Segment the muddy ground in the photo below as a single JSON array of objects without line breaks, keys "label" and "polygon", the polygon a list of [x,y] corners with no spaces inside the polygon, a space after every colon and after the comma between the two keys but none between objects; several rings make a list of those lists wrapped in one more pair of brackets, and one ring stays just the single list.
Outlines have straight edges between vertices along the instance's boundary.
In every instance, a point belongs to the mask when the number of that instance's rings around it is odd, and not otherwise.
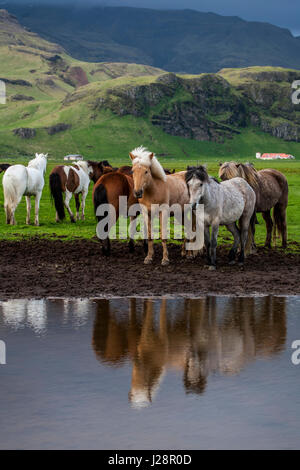
[{"label": "muddy ground", "polygon": [[300,294],[300,244],[293,246],[294,253],[284,253],[281,249],[271,250],[259,248],[258,253],[247,258],[244,268],[227,265],[228,247],[218,247],[218,270],[213,272],[204,267],[204,259],[200,256],[192,261],[180,258],[180,245],[169,245],[170,265],[166,267],[160,266],[161,246],[156,245],[155,261],[149,267],[143,264],[144,255],[142,245],[138,243],[134,254],[130,254],[125,243],[113,242],[111,257],[103,257],[99,242],[84,240],[71,241],[34,239],[29,241],[20,241],[14,242],[0,241],[0,267],[1,271],[0,300],[12,298],[37,298],[49,296],[85,297],[114,296],[185,294],[200,295],[209,293],[218,294]]}]

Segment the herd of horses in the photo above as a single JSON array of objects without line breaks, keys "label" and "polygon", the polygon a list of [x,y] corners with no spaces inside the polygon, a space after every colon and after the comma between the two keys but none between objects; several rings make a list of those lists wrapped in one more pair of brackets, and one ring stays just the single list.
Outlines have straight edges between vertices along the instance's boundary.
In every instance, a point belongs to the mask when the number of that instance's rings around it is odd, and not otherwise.
[{"label": "herd of horses", "polygon": [[[139,204],[148,232],[144,245],[147,252],[144,263],[149,265],[154,259],[154,246],[152,234],[152,208],[154,204],[162,208],[159,212],[163,252],[162,265],[169,264],[167,241],[162,230],[165,220],[171,214],[166,209],[176,204],[184,211],[187,204],[192,208],[195,219],[197,206],[202,203],[204,210],[204,218],[203,222],[204,241],[209,269],[216,269],[216,251],[219,226],[224,225],[233,234],[234,242],[229,254],[229,263],[233,264],[239,249],[238,263],[243,264],[246,249],[255,250],[254,234],[255,236],[256,213],[261,213],[266,223],[267,234],[265,245],[271,247],[272,231],[276,242],[276,230],[281,237],[283,249],[287,244],[287,230],[286,211],[288,203],[288,185],[286,177],[280,172],[274,169],[265,169],[258,171],[249,163],[228,162],[220,164],[219,175],[220,180],[209,176],[205,166],[188,166],[186,171],[172,172],[163,168],[154,154],[143,147],[138,147],[129,154],[132,165],[113,168],[107,160],[99,161],[79,161],[70,166],[59,165],[52,170],[49,177],[50,191],[55,205],[57,222],[64,220],[66,208],[73,223],[80,218],[84,220],[85,203],[88,192],[90,181],[94,181],[93,198],[95,214],[101,205],[108,204],[114,207],[117,220],[119,216],[120,196],[126,197],[128,210],[135,204]],[[39,205],[42,193],[47,163],[47,154],[36,154],[35,158],[28,163],[27,167],[19,164],[10,166],[0,167],[0,172],[5,171],[3,178],[4,202],[7,224],[15,224],[15,211],[23,195],[26,197],[27,211],[26,223],[30,224],[31,196],[35,196],[35,225],[39,225]],[[101,241],[103,252],[109,256],[111,248],[108,229],[107,238]],[[186,251],[184,241],[181,254],[192,258],[197,252]],[[73,194],[76,205],[76,217],[72,211],[69,204]],[[130,252],[134,250],[134,242],[132,238],[129,243]],[[104,219],[102,215],[97,217],[98,221]],[[80,212],[80,194],[81,196],[81,215]],[[273,220],[271,214],[273,208]],[[192,222],[197,224],[198,220]]]}]

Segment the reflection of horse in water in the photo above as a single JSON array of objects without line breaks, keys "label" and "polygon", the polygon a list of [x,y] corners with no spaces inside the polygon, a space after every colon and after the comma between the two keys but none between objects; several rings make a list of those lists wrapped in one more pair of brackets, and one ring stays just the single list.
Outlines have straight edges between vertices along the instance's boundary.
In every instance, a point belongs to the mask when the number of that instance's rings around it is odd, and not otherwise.
[{"label": "reflection of horse in water", "polygon": [[285,299],[267,297],[258,299],[250,298],[241,298],[222,300],[212,298],[175,301],[162,300],[157,312],[156,302],[148,300],[141,302],[131,299],[129,313],[115,310],[111,301],[101,301],[98,305],[98,311],[95,318],[93,337],[93,347],[97,357],[100,361],[115,367],[123,365],[129,357],[132,362],[132,378],[129,396],[131,402],[136,406],[146,406],[151,402],[167,369],[183,370],[183,381],[187,393],[201,393],[205,391],[208,376],[213,373],[232,375],[239,373],[248,363],[262,356],[270,356],[282,350],[285,344],[286,334]]}]

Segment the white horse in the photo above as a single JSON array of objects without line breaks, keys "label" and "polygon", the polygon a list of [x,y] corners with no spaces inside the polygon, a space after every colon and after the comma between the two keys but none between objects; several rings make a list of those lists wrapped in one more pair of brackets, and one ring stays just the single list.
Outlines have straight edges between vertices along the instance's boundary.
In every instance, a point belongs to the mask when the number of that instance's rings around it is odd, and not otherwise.
[{"label": "white horse", "polygon": [[15,211],[22,198],[23,194],[26,198],[27,211],[26,224],[30,224],[31,196],[35,196],[35,225],[39,226],[39,205],[44,185],[44,179],[47,163],[48,154],[36,154],[35,158],[29,162],[27,167],[20,164],[10,166],[5,173],[2,181],[4,193],[4,205],[6,216],[6,224],[16,225],[15,215]]},{"label": "white horse", "polygon": [[[190,202],[195,209],[198,204],[204,204],[204,235],[209,269],[212,270],[216,269],[216,252],[218,232],[220,225],[225,225],[234,237],[234,243],[229,255],[229,260],[230,264],[234,264],[236,255],[239,245],[241,246],[239,258],[239,264],[243,265],[245,247],[248,237],[248,232],[251,228],[250,224],[252,217],[255,217],[254,208],[255,210],[256,196],[254,191],[251,187],[244,179],[237,177],[220,183],[213,178],[209,177],[204,166],[187,167],[186,180],[188,186],[190,197]],[[210,237],[210,225],[213,229]],[[239,228],[238,228],[235,221],[239,221]]]}]

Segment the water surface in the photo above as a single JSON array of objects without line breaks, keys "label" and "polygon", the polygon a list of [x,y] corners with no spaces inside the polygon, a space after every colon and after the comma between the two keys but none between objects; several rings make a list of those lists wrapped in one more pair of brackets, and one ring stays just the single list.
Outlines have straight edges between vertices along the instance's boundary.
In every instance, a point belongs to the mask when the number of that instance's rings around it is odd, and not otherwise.
[{"label": "water surface", "polygon": [[64,449],[167,449],[270,448],[291,449],[300,448],[300,366],[292,365],[292,342],[300,338],[300,297],[270,297],[248,298],[208,297],[201,299],[159,299],[67,300],[13,300],[0,303],[0,339],[6,342],[6,365],[0,365],[0,424],[0,449]]}]

